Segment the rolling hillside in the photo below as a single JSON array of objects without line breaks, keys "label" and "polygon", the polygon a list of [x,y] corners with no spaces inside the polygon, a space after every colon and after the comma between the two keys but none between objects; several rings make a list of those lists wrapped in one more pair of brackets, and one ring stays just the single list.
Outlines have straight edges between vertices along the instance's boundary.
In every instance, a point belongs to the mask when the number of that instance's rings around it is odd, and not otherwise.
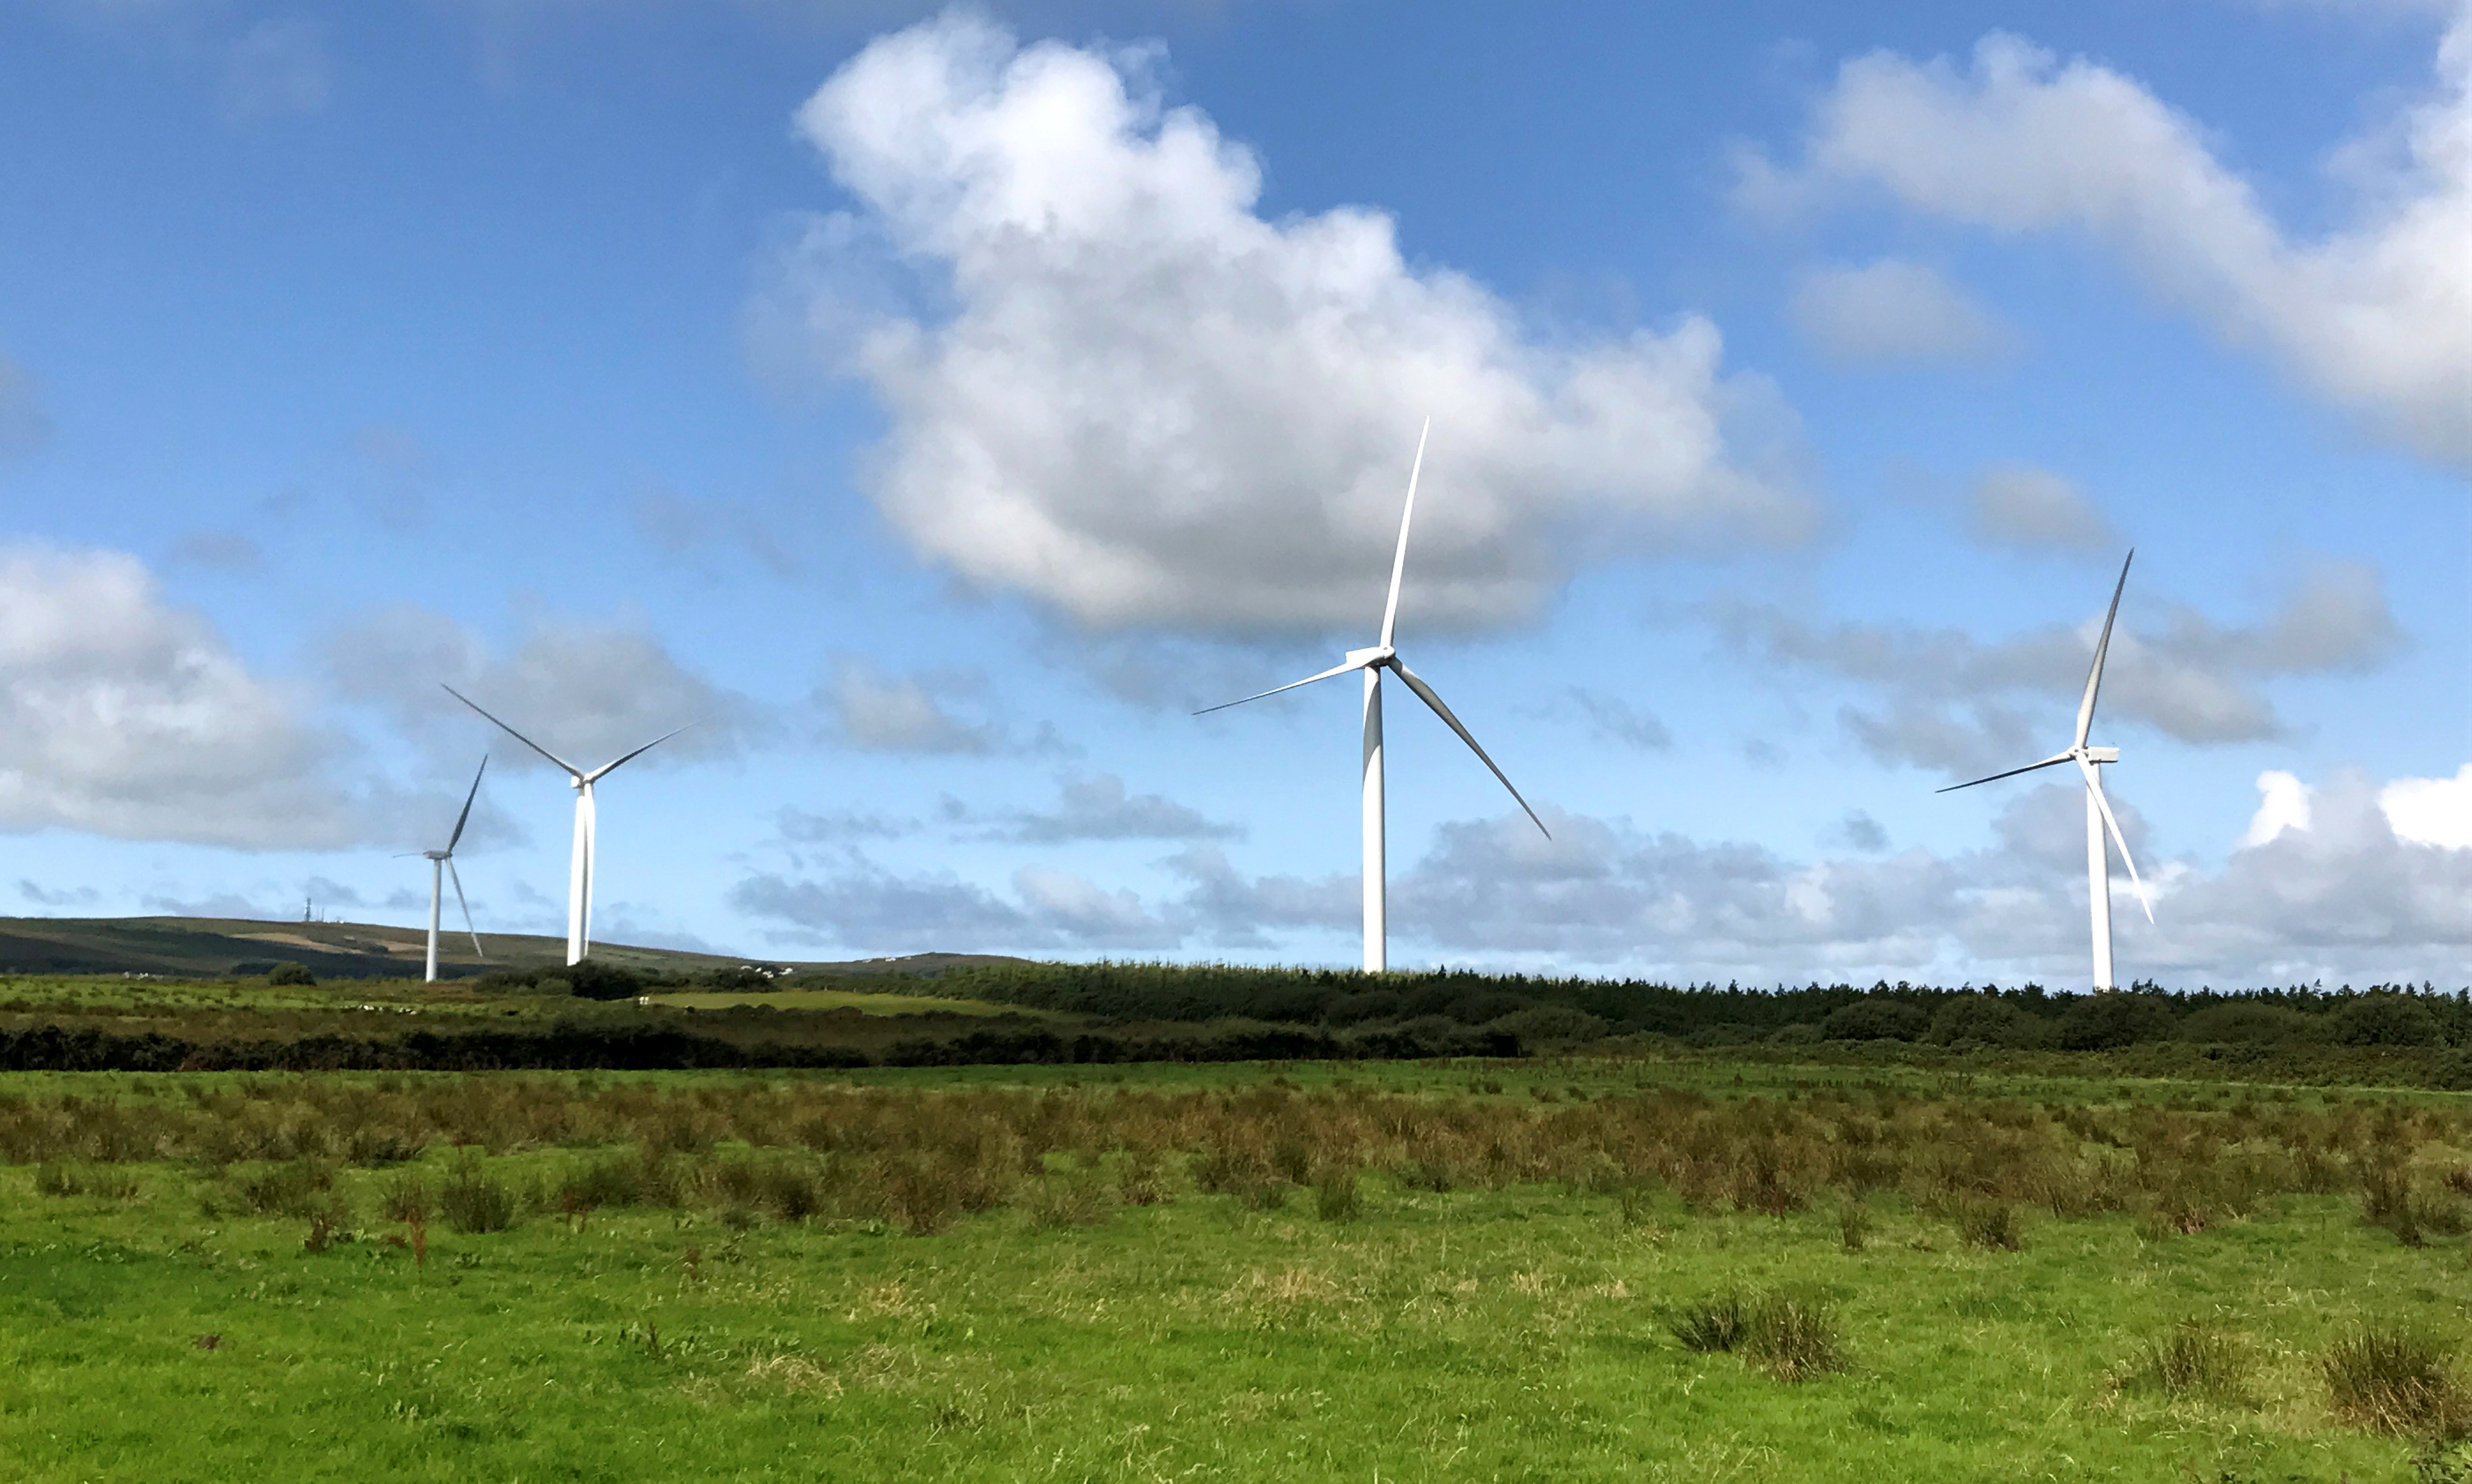
[{"label": "rolling hillside", "polygon": [[[426,934],[419,929],[333,922],[284,922],[177,917],[127,918],[0,918],[0,974],[142,973],[190,978],[261,973],[280,960],[301,963],[322,978],[418,978]],[[474,955],[470,937],[458,933],[441,936],[441,976],[461,978],[498,968],[535,968],[563,962],[564,938],[542,935],[482,934],[487,962]],[[927,954],[850,961],[788,963],[800,974],[853,976],[904,975],[933,977],[957,964],[1008,961],[988,955]],[[679,973],[742,961],[783,962],[599,942],[593,956],[617,965],[650,972]]]}]

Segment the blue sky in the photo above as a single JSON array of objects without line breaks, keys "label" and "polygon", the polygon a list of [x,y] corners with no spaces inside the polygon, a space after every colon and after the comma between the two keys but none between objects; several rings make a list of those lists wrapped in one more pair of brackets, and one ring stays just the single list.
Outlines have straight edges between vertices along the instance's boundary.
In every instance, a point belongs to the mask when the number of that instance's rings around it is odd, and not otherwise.
[{"label": "blue sky", "polygon": [[604,786],[601,934],[800,958],[942,949],[1343,963],[1355,958],[1355,700],[1345,681],[1196,720],[1190,710],[1306,673],[1370,641],[1416,426],[1435,417],[1399,641],[1557,829],[1547,843],[1434,719],[1391,698],[1391,959],[1723,979],[2084,978],[2084,876],[2075,791],[2029,778],[1938,798],[1933,789],[2064,746],[2086,652],[2123,553],[2137,546],[2099,736],[2158,920],[2119,897],[2121,972],[2171,983],[2461,978],[2472,924],[2472,12],[2437,3],[1694,8],[1074,3],[987,7],[453,0],[391,8],[171,0],[39,0],[0,12],[0,900],[22,913],[217,912],[416,921],[419,865],[484,749],[497,757],[462,862],[485,929],[561,929],[568,793],[442,695],[448,680],[559,750],[603,759],[692,718],[700,724]]}]

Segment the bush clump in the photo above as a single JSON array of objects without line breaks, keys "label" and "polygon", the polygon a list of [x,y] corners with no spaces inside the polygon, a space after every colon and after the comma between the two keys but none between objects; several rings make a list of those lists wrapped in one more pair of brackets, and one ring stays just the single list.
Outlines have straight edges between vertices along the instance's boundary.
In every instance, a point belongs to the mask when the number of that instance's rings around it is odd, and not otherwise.
[{"label": "bush clump", "polygon": [[2019,1251],[2023,1245],[2023,1221],[2017,1208],[2006,1202],[1985,1200],[1961,1202],[1952,1214],[1961,1238],[1969,1245],[2009,1251]]},{"label": "bush clump", "polygon": [[267,972],[266,980],[270,986],[288,986],[298,987],[315,986],[318,981],[313,972],[306,966],[293,961],[283,961],[275,964]]},{"label": "bush clump", "polygon": [[1820,1022],[1820,1034],[1824,1039],[1843,1041],[1886,1040],[1915,1041],[1930,1027],[1930,1016],[1917,1006],[1891,999],[1866,998],[1839,1007]]}]

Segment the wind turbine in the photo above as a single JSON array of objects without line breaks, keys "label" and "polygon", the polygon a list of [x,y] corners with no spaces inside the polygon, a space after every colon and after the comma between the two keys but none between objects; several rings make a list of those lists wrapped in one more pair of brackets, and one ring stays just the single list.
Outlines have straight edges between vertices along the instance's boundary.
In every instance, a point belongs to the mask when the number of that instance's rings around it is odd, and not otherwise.
[{"label": "wind turbine", "polygon": [[1425,420],[1412,471],[1377,646],[1346,652],[1342,663],[1307,678],[1196,713],[1203,715],[1357,671],[1363,671],[1363,955],[1365,972],[1379,973],[1387,969],[1386,874],[1386,822],[1382,676],[1388,669],[1458,735],[1511,794],[1541,833],[1551,836],[1512,784],[1436,692],[1396,656],[1393,641],[1411,519],[1431,418]]},{"label": "wind turbine", "polygon": [[2079,767],[2086,791],[2087,850],[2094,989],[2101,992],[2114,987],[2109,882],[2105,831],[2118,848],[2151,924],[2153,920],[2151,903],[2101,784],[2097,767],[2119,761],[2119,748],[2090,746],[2088,741],[2109,641],[2133,551],[2125,561],[2094,654],[2078,713],[2073,746],[2043,761],[1935,791],[1946,792],[2072,762]]},{"label": "wind turbine", "polygon": [[443,849],[417,853],[432,863],[432,888],[429,909],[424,982],[438,982],[440,908],[441,869],[452,881],[478,955],[486,959],[461,883],[452,864],[453,854],[464,831],[488,760],[485,755],[446,845]]},{"label": "wind turbine", "polygon": [[588,772],[548,751],[454,689],[440,684],[449,694],[567,773],[577,793],[571,873],[567,964],[574,965],[584,957],[589,948],[591,895],[596,849],[596,812],[593,785],[621,766],[687,728],[679,727]]}]

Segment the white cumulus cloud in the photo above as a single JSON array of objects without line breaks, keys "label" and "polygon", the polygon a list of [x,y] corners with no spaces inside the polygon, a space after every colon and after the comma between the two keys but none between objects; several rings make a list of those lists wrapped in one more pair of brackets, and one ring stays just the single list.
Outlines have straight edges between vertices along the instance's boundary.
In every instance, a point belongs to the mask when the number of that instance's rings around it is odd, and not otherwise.
[{"label": "white cumulus cloud", "polygon": [[1833,182],[1867,182],[1916,212],[2009,235],[2074,228],[2113,250],[2158,292],[2196,312],[2234,342],[2269,347],[2300,381],[2421,453],[2458,468],[2472,467],[2472,9],[2459,9],[2436,52],[2437,90],[2400,121],[2401,158],[2364,168],[2369,188],[2353,222],[2314,241],[2294,236],[2267,211],[2252,185],[2217,158],[2201,126],[2120,72],[2082,58],[2064,59],[2008,34],[1985,37],[1967,66],[1877,52],[1846,62],[1815,111],[1801,164],[1781,169],[1756,154],[1747,158],[1743,194],[1752,204],[1805,199]]},{"label": "white cumulus cloud", "polygon": [[324,848],[353,842],[365,834],[359,812],[325,777],[343,743],[306,721],[297,696],[250,673],[202,615],[167,603],[146,566],[128,554],[17,545],[0,548],[0,830],[61,828],[131,839],[176,840],[247,848]]},{"label": "white cumulus cloud", "polygon": [[[909,542],[976,585],[1028,593],[1086,624],[1255,631],[1362,624],[1377,611],[1419,421],[1435,419],[1410,577],[1416,622],[1481,625],[1532,613],[1577,557],[1572,531],[1585,527],[1591,554],[1680,538],[1795,538],[1810,517],[1790,478],[1792,419],[1767,383],[1723,372],[1717,329],[1691,317],[1663,331],[1549,340],[1477,281],[1404,258],[1390,217],[1361,206],[1268,221],[1258,211],[1262,164],[1196,108],[1165,106],[1150,78],[1156,54],[1031,45],[968,13],[953,13],[872,42],[805,104],[797,125],[859,204],[856,214],[816,221],[783,268],[783,297],[838,370],[863,378],[891,421],[869,468],[872,496]],[[925,283],[906,296],[884,287],[891,261]]]},{"label": "white cumulus cloud", "polygon": [[2380,792],[2379,804],[2395,836],[2411,841],[2458,849],[2472,848],[2472,764],[2466,764],[2453,778],[2407,778],[2389,783]]}]

